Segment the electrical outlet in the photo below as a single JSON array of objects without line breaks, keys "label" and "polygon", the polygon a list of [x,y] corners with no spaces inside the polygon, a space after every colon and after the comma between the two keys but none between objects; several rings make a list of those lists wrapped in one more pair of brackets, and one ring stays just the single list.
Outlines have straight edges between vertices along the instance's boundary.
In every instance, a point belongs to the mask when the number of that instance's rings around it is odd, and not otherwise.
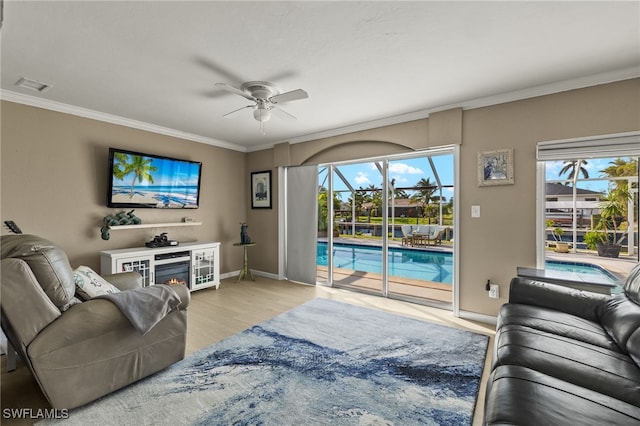
[{"label": "electrical outlet", "polygon": [[490,298],[499,298],[499,285],[495,284],[490,284],[489,295]]}]

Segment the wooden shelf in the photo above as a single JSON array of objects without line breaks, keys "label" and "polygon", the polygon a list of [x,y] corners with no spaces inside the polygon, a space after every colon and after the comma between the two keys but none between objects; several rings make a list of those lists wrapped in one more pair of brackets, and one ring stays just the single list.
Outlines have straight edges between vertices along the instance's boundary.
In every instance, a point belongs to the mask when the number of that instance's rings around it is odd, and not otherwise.
[{"label": "wooden shelf", "polygon": [[174,222],[170,223],[148,223],[129,225],[118,225],[110,226],[110,229],[115,231],[116,230],[139,229],[148,228],[159,228],[170,227],[193,226],[198,226],[202,224],[202,222]]}]

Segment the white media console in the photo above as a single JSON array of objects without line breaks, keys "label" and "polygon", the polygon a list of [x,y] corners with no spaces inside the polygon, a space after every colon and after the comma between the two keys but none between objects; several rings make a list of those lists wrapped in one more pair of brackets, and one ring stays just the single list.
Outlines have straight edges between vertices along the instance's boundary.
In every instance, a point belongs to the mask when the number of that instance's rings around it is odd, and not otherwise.
[{"label": "white media console", "polygon": [[220,281],[219,262],[220,242],[214,242],[204,243],[196,242],[164,247],[154,248],[145,247],[100,251],[101,274],[112,274],[120,272],[135,271],[141,274],[145,286],[156,284],[185,284],[191,291],[214,286],[219,289]]}]

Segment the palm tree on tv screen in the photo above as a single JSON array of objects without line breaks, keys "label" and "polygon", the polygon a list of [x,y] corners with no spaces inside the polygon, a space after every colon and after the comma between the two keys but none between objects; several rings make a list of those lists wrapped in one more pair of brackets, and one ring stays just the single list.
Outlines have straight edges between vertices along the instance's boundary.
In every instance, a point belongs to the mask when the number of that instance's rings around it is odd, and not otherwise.
[{"label": "palm tree on tv screen", "polygon": [[133,178],[131,182],[129,197],[133,199],[136,181],[141,183],[145,180],[152,184],[154,183],[153,175],[151,173],[157,171],[157,167],[152,165],[153,159],[151,158],[138,155],[129,155],[121,153],[115,153],[116,164],[114,166],[114,177],[115,177],[123,181],[125,176],[133,173]]}]

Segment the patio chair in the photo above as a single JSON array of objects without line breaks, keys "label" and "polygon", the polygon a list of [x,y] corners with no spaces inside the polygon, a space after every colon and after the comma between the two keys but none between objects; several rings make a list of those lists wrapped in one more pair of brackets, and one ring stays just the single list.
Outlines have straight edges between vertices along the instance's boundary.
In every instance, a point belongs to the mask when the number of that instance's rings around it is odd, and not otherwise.
[{"label": "patio chair", "polygon": [[412,226],[410,225],[402,225],[401,227],[401,231],[403,235],[402,238],[402,246],[408,245],[412,245],[413,241],[412,236]]}]

